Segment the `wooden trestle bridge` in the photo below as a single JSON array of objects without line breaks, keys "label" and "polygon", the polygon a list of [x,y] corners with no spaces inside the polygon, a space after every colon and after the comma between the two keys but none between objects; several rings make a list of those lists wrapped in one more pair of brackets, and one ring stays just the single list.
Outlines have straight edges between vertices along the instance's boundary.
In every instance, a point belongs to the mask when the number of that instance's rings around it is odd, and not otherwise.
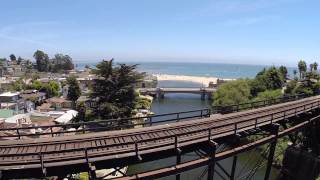
[{"label": "wooden trestle bridge", "polygon": [[[318,124],[320,103],[320,96],[314,96],[293,101],[245,111],[226,114],[211,115],[202,111],[200,116],[189,120],[170,123],[166,122],[159,125],[140,128],[112,131],[96,132],[71,136],[57,136],[45,138],[6,140],[0,142],[0,174],[2,179],[32,177],[58,176],[63,177],[68,174],[87,171],[92,179],[96,178],[95,173],[96,169],[114,168],[118,171],[117,167],[122,167],[133,164],[151,161],[172,156],[176,156],[176,165],[140,173],[135,175],[125,176],[119,179],[154,179],[171,175],[176,175],[176,179],[180,179],[180,173],[203,166],[208,166],[208,180],[214,179],[215,165],[219,160],[235,156],[232,168],[229,175],[230,179],[234,179],[234,173],[238,154],[252,149],[266,143],[271,143],[265,179],[268,179],[276,145],[277,139],[304,128],[310,128],[310,124]],[[267,136],[249,144],[236,144],[230,149],[220,152],[216,151],[218,144],[244,136],[263,131],[269,132]],[[197,150],[205,151],[206,155],[198,159],[186,162],[180,160],[183,154]],[[285,123],[289,121],[299,121],[293,126],[280,132],[278,123]]]}]

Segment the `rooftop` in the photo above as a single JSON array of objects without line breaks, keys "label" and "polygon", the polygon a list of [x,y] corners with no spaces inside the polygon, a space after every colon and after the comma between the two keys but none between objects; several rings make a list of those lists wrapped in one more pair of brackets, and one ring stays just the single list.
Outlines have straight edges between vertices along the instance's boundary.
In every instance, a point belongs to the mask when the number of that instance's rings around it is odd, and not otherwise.
[{"label": "rooftop", "polygon": [[0,96],[5,97],[11,97],[16,96],[20,94],[19,92],[13,92],[15,93],[11,92],[5,92],[1,94],[0,95]]},{"label": "rooftop", "polygon": [[53,97],[49,99],[47,99],[48,104],[49,103],[59,103],[70,102],[72,102],[63,98],[57,97]]}]

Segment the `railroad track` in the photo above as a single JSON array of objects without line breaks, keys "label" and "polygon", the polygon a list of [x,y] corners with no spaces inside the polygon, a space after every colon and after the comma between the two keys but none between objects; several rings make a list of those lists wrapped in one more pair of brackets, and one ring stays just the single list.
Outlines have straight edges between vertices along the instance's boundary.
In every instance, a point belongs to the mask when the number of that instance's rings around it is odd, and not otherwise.
[{"label": "railroad track", "polygon": [[176,148],[177,146],[182,147],[204,142],[208,141],[208,138],[216,139],[232,135],[250,129],[256,128],[294,116],[313,109],[319,108],[320,96],[317,96],[295,101],[271,106],[247,111],[193,120],[167,124],[150,127],[126,130],[94,133],[74,136],[69,136],[49,138],[42,138],[31,140],[0,141],[0,170],[21,168],[25,169],[30,168],[37,168],[63,166],[93,162],[124,158],[129,157],[138,157],[143,154],[154,153]]}]

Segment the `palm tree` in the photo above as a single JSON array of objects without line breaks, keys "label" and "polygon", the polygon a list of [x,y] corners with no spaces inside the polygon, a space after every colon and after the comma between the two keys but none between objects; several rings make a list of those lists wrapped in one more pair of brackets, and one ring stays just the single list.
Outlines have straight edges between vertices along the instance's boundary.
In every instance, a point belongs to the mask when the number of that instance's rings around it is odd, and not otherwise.
[{"label": "palm tree", "polygon": [[306,62],[304,60],[300,60],[298,64],[299,73],[300,79],[302,79],[304,75],[305,71],[306,73],[307,67]]},{"label": "palm tree", "polygon": [[288,71],[286,67],[284,66],[280,66],[279,69],[280,73],[281,73],[284,80],[288,79],[287,78]]},{"label": "palm tree", "polygon": [[309,66],[310,68],[310,72],[312,72],[314,67],[313,65],[315,64],[311,63]]},{"label": "palm tree", "polygon": [[317,71],[317,69],[318,65],[317,62],[314,62],[313,65],[314,70]]}]

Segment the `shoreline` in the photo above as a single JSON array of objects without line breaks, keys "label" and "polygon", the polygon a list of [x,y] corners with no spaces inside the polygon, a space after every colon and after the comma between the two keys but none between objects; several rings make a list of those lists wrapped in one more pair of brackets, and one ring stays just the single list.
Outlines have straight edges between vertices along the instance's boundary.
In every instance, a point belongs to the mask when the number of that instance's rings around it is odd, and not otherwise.
[{"label": "shoreline", "polygon": [[210,83],[217,84],[219,78],[219,80],[229,81],[234,79],[225,79],[214,77],[196,76],[183,75],[179,75],[161,74],[151,74],[156,77],[157,77],[157,80],[160,81],[184,81],[197,83],[202,84],[207,87],[209,84]]}]

